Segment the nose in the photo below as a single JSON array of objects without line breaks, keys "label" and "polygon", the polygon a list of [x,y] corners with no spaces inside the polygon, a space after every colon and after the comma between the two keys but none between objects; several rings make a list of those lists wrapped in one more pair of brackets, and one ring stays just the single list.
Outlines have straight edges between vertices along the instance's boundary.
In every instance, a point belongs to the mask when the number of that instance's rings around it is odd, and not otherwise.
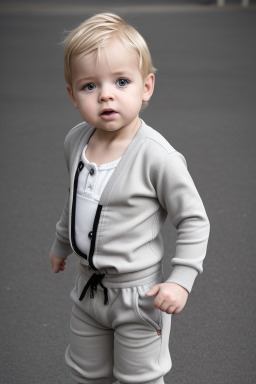
[{"label": "nose", "polygon": [[113,100],[114,98],[113,91],[110,84],[105,84],[101,86],[99,94],[99,102],[104,102],[109,100]]}]

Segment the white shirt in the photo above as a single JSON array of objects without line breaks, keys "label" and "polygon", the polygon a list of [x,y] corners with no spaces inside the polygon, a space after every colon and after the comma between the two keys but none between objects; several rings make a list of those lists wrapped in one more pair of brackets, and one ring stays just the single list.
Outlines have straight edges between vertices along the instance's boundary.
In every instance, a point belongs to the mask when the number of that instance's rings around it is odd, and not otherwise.
[{"label": "white shirt", "polygon": [[79,175],[76,199],[75,230],[75,238],[78,248],[84,253],[88,255],[89,253],[91,242],[89,235],[93,228],[93,224],[100,197],[107,183],[119,162],[121,158],[109,163],[98,166],[94,163],[90,163],[85,156],[87,145],[86,146],[82,153],[81,157],[84,167]]}]

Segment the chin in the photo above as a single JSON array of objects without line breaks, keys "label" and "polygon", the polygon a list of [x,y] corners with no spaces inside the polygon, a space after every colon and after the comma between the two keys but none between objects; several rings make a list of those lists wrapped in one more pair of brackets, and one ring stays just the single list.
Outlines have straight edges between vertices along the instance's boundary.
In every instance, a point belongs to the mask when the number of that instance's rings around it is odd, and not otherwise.
[{"label": "chin", "polygon": [[108,122],[110,123],[106,124],[102,124],[98,125],[98,128],[103,130],[113,132],[111,131],[116,131],[122,128],[122,126],[120,126],[115,123]]}]

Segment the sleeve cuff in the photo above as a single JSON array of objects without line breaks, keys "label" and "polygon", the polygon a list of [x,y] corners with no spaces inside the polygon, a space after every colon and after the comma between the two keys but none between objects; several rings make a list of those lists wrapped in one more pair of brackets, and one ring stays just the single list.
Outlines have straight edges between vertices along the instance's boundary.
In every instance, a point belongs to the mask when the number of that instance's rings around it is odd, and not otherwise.
[{"label": "sleeve cuff", "polygon": [[190,293],[192,289],[195,280],[198,274],[197,270],[193,268],[181,265],[175,265],[170,275],[166,280],[166,282],[170,282],[175,283],[181,286],[187,290]]},{"label": "sleeve cuff", "polygon": [[64,258],[68,257],[73,251],[69,243],[64,243],[60,241],[56,238],[51,249],[51,252],[55,254],[57,257]]}]

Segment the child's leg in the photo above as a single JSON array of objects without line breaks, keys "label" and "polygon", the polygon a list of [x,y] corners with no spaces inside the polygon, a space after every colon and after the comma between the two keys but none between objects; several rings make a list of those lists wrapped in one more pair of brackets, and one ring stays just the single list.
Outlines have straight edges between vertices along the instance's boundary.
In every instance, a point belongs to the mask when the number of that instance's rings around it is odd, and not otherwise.
[{"label": "child's leg", "polygon": [[171,315],[167,314],[155,309],[153,305],[153,298],[145,296],[145,293],[149,291],[157,282],[151,283],[129,289],[122,289],[123,299],[126,307],[120,307],[120,318],[125,318],[124,314],[128,309],[129,300],[133,307],[134,313],[129,315],[123,323],[118,324],[115,330],[114,345],[114,376],[119,379],[118,384],[164,384],[164,376],[171,368],[171,361],[169,351],[169,337],[171,325]]},{"label": "child's leg", "polygon": [[66,361],[70,368],[72,378],[82,384],[111,384],[114,380],[112,375],[113,367],[113,331],[104,327],[87,314],[81,311],[81,310],[78,306],[74,305],[72,311],[70,326],[70,344],[66,351]]},{"label": "child's leg", "polygon": [[70,374],[74,381],[80,384],[111,384],[115,381],[113,375],[113,330],[107,326],[97,321],[97,316],[95,313],[95,306],[97,299],[97,294],[95,300],[90,298],[89,291],[87,300],[79,300],[80,295],[87,281],[87,277],[80,273],[77,278],[75,287],[71,293],[71,297],[74,302],[70,323],[70,344],[66,351],[66,361],[70,369]]}]

